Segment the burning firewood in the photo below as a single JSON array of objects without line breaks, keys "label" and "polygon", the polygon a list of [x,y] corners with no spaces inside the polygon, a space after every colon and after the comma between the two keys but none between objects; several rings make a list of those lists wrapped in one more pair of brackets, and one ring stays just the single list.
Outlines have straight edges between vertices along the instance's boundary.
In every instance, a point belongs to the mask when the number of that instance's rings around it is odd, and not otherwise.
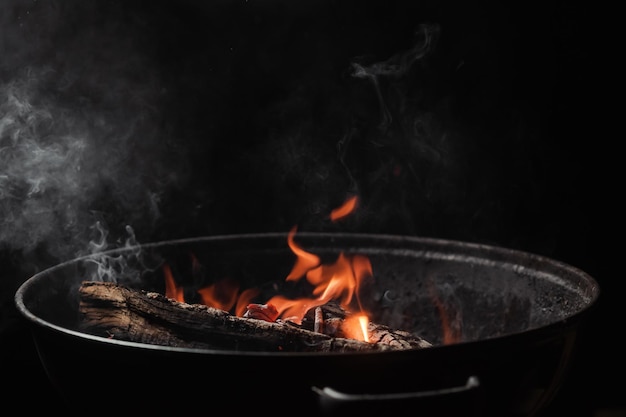
[{"label": "burning firewood", "polygon": [[[381,351],[429,347],[430,343],[413,335],[387,330],[382,326],[373,326],[373,330],[387,334],[367,342],[346,338],[340,333],[333,335],[317,332],[295,325],[247,317],[237,317],[225,311],[199,304],[189,304],[176,301],[158,293],[134,289],[112,283],[102,282],[83,282],[79,290],[80,298],[79,310],[82,316],[82,330],[98,335],[127,341],[177,347],[261,351],[328,352]],[[336,315],[325,321],[331,323],[342,318]],[[399,341],[405,336],[404,343]],[[325,328],[333,328],[325,324]]]},{"label": "burning firewood", "polygon": [[[303,325],[305,329],[335,337],[349,338],[344,329],[344,323],[345,319],[349,314],[338,305],[332,302],[330,302],[322,306],[319,306],[309,312],[304,318]],[[431,344],[423,339],[409,332],[399,330],[395,330],[380,324],[369,322],[367,324],[367,332],[370,343],[380,343],[401,349],[422,348],[431,346]],[[244,316],[256,318],[272,322],[277,319],[278,313],[275,307],[270,304],[250,304]]]},{"label": "burning firewood", "polygon": [[273,322],[277,320],[279,314],[275,306],[271,304],[250,304],[247,306],[247,310],[243,316],[244,317],[254,318],[264,320],[269,322]]},{"label": "burning firewood", "polygon": [[[406,331],[393,329],[384,325],[370,321],[367,325],[367,331],[370,343],[379,343],[401,349],[423,348],[432,346],[431,343],[416,335]],[[333,302],[330,302],[322,306],[317,307],[314,311],[305,317],[305,319],[313,322],[312,329],[333,337],[339,337],[344,338],[349,336],[345,333],[343,324],[349,313]]]}]

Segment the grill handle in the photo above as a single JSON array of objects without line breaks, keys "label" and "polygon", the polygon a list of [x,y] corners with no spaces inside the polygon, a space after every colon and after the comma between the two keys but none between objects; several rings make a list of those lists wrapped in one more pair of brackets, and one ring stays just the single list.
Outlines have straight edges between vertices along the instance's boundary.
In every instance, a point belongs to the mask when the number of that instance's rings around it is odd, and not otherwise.
[{"label": "grill handle", "polygon": [[313,391],[317,394],[321,411],[326,415],[344,416],[348,415],[371,416],[391,415],[395,412],[406,414],[408,410],[413,410],[421,416],[435,417],[440,416],[481,416],[480,401],[481,384],[478,377],[473,375],[468,377],[465,385],[422,391],[373,394],[355,394],[338,391],[330,387],[312,387]]}]

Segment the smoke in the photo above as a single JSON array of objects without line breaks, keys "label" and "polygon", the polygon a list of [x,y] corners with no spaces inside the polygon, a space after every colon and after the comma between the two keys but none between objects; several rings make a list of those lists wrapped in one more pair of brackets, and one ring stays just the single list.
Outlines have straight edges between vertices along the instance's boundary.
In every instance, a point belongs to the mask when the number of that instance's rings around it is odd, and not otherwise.
[{"label": "smoke", "polygon": [[[254,201],[264,201],[264,195],[272,195],[270,215],[284,220],[284,230],[297,223],[302,230],[339,229],[343,231],[417,233],[423,231],[419,223],[428,216],[429,199],[433,199],[432,188],[445,194],[459,172],[452,167],[456,162],[451,137],[439,123],[425,95],[429,80],[430,54],[435,50],[440,28],[437,24],[420,24],[415,18],[410,32],[394,36],[402,42],[385,46],[382,53],[375,48],[383,37],[374,40],[363,37],[361,33],[376,34],[387,29],[372,25],[367,32],[356,31],[348,36],[331,39],[333,27],[298,39],[304,47],[294,53],[293,62],[303,62],[304,68],[292,67],[282,82],[294,87],[264,110],[262,123],[272,126],[266,141],[247,150],[244,158],[246,170],[254,172],[253,177],[261,180],[263,193]],[[359,210],[338,224],[330,224],[327,215],[350,195],[359,195],[360,201]],[[327,49],[319,48],[319,44],[332,46]],[[342,28],[343,21],[339,18],[338,28]],[[303,33],[307,34],[308,27],[303,26]],[[338,55],[329,57],[329,50]]]},{"label": "smoke", "polygon": [[[520,247],[533,220],[527,213],[543,218],[545,196],[553,191],[534,184],[541,171],[527,161],[545,135],[537,126],[550,110],[538,112],[536,125],[527,125],[525,106],[536,107],[538,100],[526,73],[540,67],[532,64],[535,44],[509,36],[494,40],[488,30],[506,26],[497,19],[477,20],[465,17],[435,25],[441,15],[411,4],[348,1],[285,7],[281,2],[223,2],[116,0],[4,0],[0,5],[0,251],[0,256],[23,269],[23,277],[58,261],[131,243],[212,234],[298,230],[332,230],[446,237],[493,242],[511,236]],[[359,196],[359,210],[341,222],[331,223],[327,215],[350,195]],[[104,258],[96,265],[97,275],[106,280],[126,269],[125,259]],[[538,241],[550,248],[552,229],[536,226]]]},{"label": "smoke", "polygon": [[[503,179],[499,190],[489,186],[491,179],[510,169],[507,160],[521,160],[520,144],[508,140],[507,121],[491,131],[494,119],[481,113],[483,106],[455,98],[454,86],[470,84],[460,77],[484,80],[482,67],[459,63],[464,50],[449,55],[438,54],[443,29],[404,7],[354,7],[356,3],[285,9],[277,2],[217,2],[211,5],[188,1],[179,3],[111,0],[9,1],[1,3],[0,72],[0,248],[40,255],[44,253],[57,261],[127,241],[129,226],[137,242],[220,233],[285,231],[298,224],[304,230],[331,228],[354,231],[467,237],[484,222],[498,233],[492,212],[506,213],[506,204],[515,205],[519,193]],[[328,213],[354,193],[360,197],[359,212],[337,225],[328,222]],[[478,124],[471,136],[459,134],[459,118]],[[493,198],[512,200],[488,208]],[[514,174],[527,181],[522,168]],[[102,230],[106,230],[106,245],[101,244]],[[492,161],[484,151],[496,150]]]},{"label": "smoke", "polygon": [[110,240],[123,239],[129,225],[139,230],[148,230],[156,226],[161,215],[160,205],[168,189],[180,183],[185,176],[184,151],[174,146],[175,139],[169,132],[162,104],[166,91],[157,68],[149,23],[145,16],[115,2],[8,1],[2,3],[0,14],[2,27],[0,77],[0,248],[30,254],[37,252],[57,261],[83,254],[93,248],[88,245],[99,234],[92,226],[97,223],[110,230]]},{"label": "smoke", "polygon": [[440,29],[437,25],[431,24],[422,24],[418,29],[417,36],[418,40],[411,49],[399,53],[384,61],[377,62],[365,66],[357,62],[352,63],[354,77],[370,80],[376,92],[377,97],[379,101],[381,116],[381,126],[384,128],[392,122],[392,116],[385,102],[379,81],[379,77],[396,79],[406,77],[413,63],[424,57],[434,46]]}]

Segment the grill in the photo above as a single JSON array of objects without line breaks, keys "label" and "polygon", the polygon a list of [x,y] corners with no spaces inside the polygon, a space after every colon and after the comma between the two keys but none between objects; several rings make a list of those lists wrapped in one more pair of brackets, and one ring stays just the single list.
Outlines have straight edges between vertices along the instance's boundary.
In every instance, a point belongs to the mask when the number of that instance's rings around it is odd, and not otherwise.
[{"label": "grill", "polygon": [[[411,407],[432,415],[488,415],[505,409],[523,417],[538,412],[602,417],[604,409],[623,409],[623,385],[607,380],[605,373],[623,374],[624,360],[618,344],[609,339],[621,314],[620,246],[607,242],[605,231],[615,231],[613,189],[618,189],[620,163],[607,162],[614,132],[603,133],[594,116],[597,89],[593,54],[607,39],[595,40],[588,21],[593,5],[543,3],[539,9],[530,5],[484,5],[404,1],[279,1],[110,1],[25,2],[6,0],[0,7],[1,35],[0,94],[0,354],[7,398],[38,400],[66,415],[93,405],[94,392],[81,383],[85,377],[117,407],[120,392],[139,392],[118,373],[139,373],[152,392],[164,393],[160,381],[175,381],[167,388],[193,412],[197,399],[218,394],[238,405],[252,399],[263,405],[268,399],[232,376],[229,390],[214,382],[202,389],[173,369],[209,369],[215,358],[242,362],[237,369],[259,383],[250,351],[176,351],[161,345],[131,344],[77,331],[74,288],[95,263],[74,258],[125,240],[115,229],[131,223],[140,242],[164,242],[144,247],[146,251],[212,245],[209,238],[175,243],[170,238],[282,231],[298,223],[303,231],[338,232],[339,245],[326,236],[304,237],[303,244],[330,256],[345,248],[399,261],[377,265],[377,285],[411,288],[421,298],[412,303],[403,291],[401,301],[416,321],[398,323],[435,342],[434,350],[383,355],[374,366],[389,384],[378,387],[367,373],[360,384],[337,371],[309,381],[300,389],[265,392],[279,403],[297,397],[318,414],[345,414],[345,408],[366,412]],[[602,284],[603,303],[596,309],[596,286],[586,273],[541,257],[454,241],[421,240],[414,236],[445,237],[526,249],[571,263],[587,271]],[[389,278],[390,265],[430,269],[423,247],[440,256],[434,285],[422,274],[420,280]],[[347,193],[359,194],[363,203],[354,215],[335,225],[319,219]],[[282,269],[293,261],[282,236],[245,236],[230,246],[269,244],[280,256]],[[296,362],[294,368],[308,369],[307,359],[269,355],[262,369]],[[161,273],[146,274],[142,287],[163,291]],[[496,293],[486,284],[502,273],[512,285]],[[599,314],[586,340],[579,334],[592,308]],[[90,235],[99,219],[108,227],[108,243]],[[389,254],[385,236],[351,238],[345,232],[392,234]],[[160,402],[147,401],[132,407],[161,413]],[[405,359],[426,376],[406,379]],[[23,282],[33,277],[19,294],[25,305],[15,312],[14,295]],[[353,371],[360,369],[349,354],[336,360]],[[269,266],[278,286],[284,270]],[[459,333],[442,330],[447,319]],[[572,375],[566,372],[572,362],[579,364]],[[376,320],[389,320],[379,308]],[[93,373],[81,373],[88,362]]]},{"label": "grill", "polygon": [[[336,414],[355,408],[366,414],[411,406],[429,415],[534,415],[551,400],[560,385],[576,342],[578,331],[599,295],[598,283],[581,271],[549,259],[501,248],[460,242],[400,236],[303,233],[295,236],[302,246],[324,257],[334,257],[343,252],[370,257],[376,279],[362,300],[375,321],[419,334],[434,344],[428,348],[366,353],[328,353],[256,352],[233,349],[191,349],[132,342],[85,333],[80,327],[77,289],[81,281],[96,276],[101,279],[101,267],[112,259],[126,266],[122,278],[139,280],[146,289],[162,280],[161,263],[181,264],[192,252],[208,276],[229,277],[243,284],[276,288],[294,262],[284,234],[235,235],[162,242],[112,251],[73,260],[35,275],[19,289],[15,297],[20,312],[29,320],[46,371],[65,398],[79,411],[91,405],[94,392],[103,392],[114,386],[116,392],[129,392],[139,384],[150,392],[166,387],[172,398],[203,398],[226,405],[247,400],[237,406],[240,411],[263,413],[275,409],[278,393],[303,407],[298,413],[315,415]],[[130,396],[124,410],[155,412],[168,408],[168,404],[146,402],[142,396]],[[171,412],[196,413],[206,408],[205,401],[173,401]],[[445,323],[460,330],[459,341],[445,342]],[[216,375],[200,384],[192,383],[192,375]],[[146,271],[134,269],[141,265],[154,265]],[[190,383],[178,383],[187,376]],[[140,254],[141,262],[133,266]]]}]

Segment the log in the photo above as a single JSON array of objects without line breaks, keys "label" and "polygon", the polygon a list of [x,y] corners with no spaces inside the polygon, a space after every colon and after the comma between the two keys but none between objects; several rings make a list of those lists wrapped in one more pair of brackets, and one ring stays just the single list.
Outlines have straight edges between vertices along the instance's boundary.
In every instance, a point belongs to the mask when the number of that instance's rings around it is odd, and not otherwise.
[{"label": "log", "polygon": [[388,342],[404,333],[398,333],[392,337],[376,339],[373,343],[312,331],[287,322],[271,322],[254,318],[238,317],[222,310],[199,304],[190,304],[176,301],[158,293],[135,289],[109,282],[84,281],[79,289],[80,298],[81,330],[100,336],[134,342],[175,347],[210,349],[259,351],[306,352],[336,352],[381,351],[428,347],[431,343],[412,335],[404,343]]},{"label": "log", "polygon": [[[413,333],[403,330],[393,329],[388,326],[369,321],[367,328],[369,339],[369,343],[381,343],[399,349],[419,349],[433,346],[431,343]],[[335,337],[347,337],[342,330],[342,323],[345,318],[349,314],[338,305],[331,302],[315,309],[313,313],[313,317],[309,316],[304,318],[313,321],[315,327],[323,328],[323,333]]]}]

